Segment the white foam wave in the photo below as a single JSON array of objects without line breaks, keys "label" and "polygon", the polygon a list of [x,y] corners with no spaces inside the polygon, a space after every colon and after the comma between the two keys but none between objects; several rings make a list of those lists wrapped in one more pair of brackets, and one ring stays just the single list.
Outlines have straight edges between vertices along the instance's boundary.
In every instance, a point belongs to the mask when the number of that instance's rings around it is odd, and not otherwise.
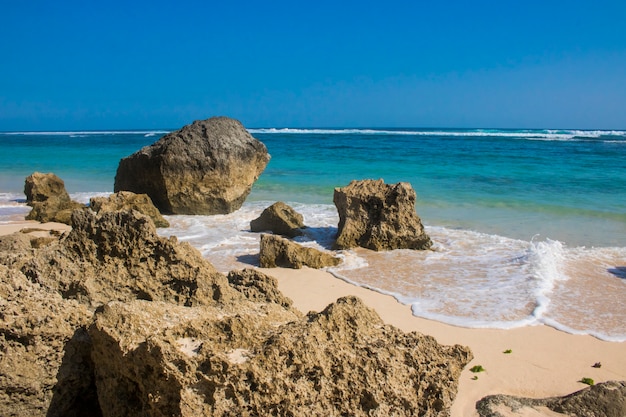
[{"label": "white foam wave", "polygon": [[[399,135],[422,136],[467,137],[501,137],[518,138],[534,140],[586,140],[595,139],[603,137],[622,137],[626,138],[626,131],[608,130],[490,130],[486,129],[466,130],[426,130],[428,129],[404,130],[366,129],[311,129],[289,128],[261,128],[257,129],[247,129],[252,134],[301,134],[324,135],[348,135],[352,134],[369,135]],[[619,140],[613,140],[617,142],[622,142]]]}]

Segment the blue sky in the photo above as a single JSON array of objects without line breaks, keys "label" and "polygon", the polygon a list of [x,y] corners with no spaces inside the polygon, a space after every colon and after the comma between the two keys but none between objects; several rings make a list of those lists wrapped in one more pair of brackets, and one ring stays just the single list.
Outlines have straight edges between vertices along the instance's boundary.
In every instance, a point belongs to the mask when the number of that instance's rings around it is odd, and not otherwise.
[{"label": "blue sky", "polygon": [[0,28],[0,130],[49,130],[177,128],[192,121],[216,115],[235,117],[249,127],[472,127],[626,129],[626,1],[614,1],[385,1],[233,1],[229,2],[149,1],[0,1],[1,23]]}]

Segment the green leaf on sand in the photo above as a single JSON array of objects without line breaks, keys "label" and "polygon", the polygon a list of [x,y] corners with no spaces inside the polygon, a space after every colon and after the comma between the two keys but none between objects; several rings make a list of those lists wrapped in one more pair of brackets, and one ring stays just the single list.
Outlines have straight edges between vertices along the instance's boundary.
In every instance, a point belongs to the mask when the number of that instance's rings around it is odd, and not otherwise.
[{"label": "green leaf on sand", "polygon": [[579,382],[589,385],[594,385],[594,380],[592,378],[584,377]]},{"label": "green leaf on sand", "polygon": [[484,372],[486,370],[480,365],[476,365],[471,368],[470,369],[471,372],[476,373],[480,372]]}]

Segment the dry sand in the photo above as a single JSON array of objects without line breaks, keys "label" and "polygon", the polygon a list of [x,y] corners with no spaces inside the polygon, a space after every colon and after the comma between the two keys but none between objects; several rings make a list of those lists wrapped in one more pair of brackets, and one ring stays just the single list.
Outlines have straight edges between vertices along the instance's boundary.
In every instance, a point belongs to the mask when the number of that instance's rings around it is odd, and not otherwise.
[{"label": "dry sand", "polygon": [[[296,307],[304,312],[321,310],[327,305],[342,296],[353,295],[360,297],[366,304],[375,309],[384,321],[406,331],[416,331],[433,336],[442,344],[462,344],[470,347],[475,357],[461,375],[458,395],[452,409],[452,417],[476,416],[475,403],[484,396],[492,394],[505,394],[536,398],[565,395],[587,387],[579,381],[584,377],[592,378],[596,383],[609,380],[626,380],[626,343],[605,342],[590,336],[572,335],[543,325],[506,330],[460,328],[413,316],[409,306],[400,304],[392,297],[349,284],[326,272],[310,269],[293,270],[276,268],[262,271],[279,279],[279,289],[293,300]],[[526,409],[508,415],[547,416],[559,415],[546,409],[534,410]],[[486,371],[474,374],[468,369],[475,365],[481,365]],[[592,367],[596,362],[601,362],[601,368]],[[510,349],[511,353],[503,353]]]},{"label": "dry sand", "polygon": [[[461,375],[458,395],[452,408],[452,417],[476,416],[475,403],[484,396],[492,394],[505,394],[537,398],[565,395],[587,387],[579,381],[584,377],[592,378],[596,383],[609,380],[626,380],[626,343],[605,342],[590,336],[571,335],[546,326],[537,326],[506,330],[460,328],[413,316],[409,306],[400,304],[392,297],[349,284],[326,272],[307,268],[299,270],[277,268],[262,270],[278,279],[280,290],[294,301],[295,306],[303,312],[320,311],[339,297],[353,295],[360,297],[366,304],[375,309],[384,321],[406,331],[416,331],[433,336],[442,344],[462,344],[470,347],[475,357]],[[48,234],[47,230],[68,231],[70,226],[57,223],[41,223],[30,221],[24,221],[0,225],[0,236],[27,229],[34,234]],[[502,414],[514,416],[558,416],[547,409],[527,410]],[[475,365],[481,365],[486,371],[474,374],[468,369]],[[592,367],[597,361],[602,364],[601,368]],[[503,353],[510,348],[511,354]]]}]

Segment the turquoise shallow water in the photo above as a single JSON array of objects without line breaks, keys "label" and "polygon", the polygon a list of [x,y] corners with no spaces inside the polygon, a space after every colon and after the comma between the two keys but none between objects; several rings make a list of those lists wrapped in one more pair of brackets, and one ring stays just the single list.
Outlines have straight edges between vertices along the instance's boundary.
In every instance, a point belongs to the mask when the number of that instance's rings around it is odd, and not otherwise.
[{"label": "turquoise shallow water", "polygon": [[[401,301],[412,305],[414,314],[464,326],[501,327],[546,323],[567,331],[589,333],[610,340],[626,340],[626,131],[438,129],[250,129],[251,133],[266,144],[272,158],[241,211],[228,216],[172,216],[173,228],[162,231],[191,242],[222,270],[242,265],[238,260],[258,253],[258,237],[245,231],[249,220],[274,201],[281,200],[294,204],[303,214],[312,231],[303,243],[326,247],[336,230],[337,218],[332,201],[334,187],[347,185],[353,179],[382,178],[387,182],[410,181],[418,195],[417,210],[437,246],[434,252],[419,253],[402,251],[380,254],[346,250],[343,266],[331,272],[344,279],[394,295]],[[53,172],[63,178],[72,197],[85,201],[93,194],[112,192],[118,160],[153,142],[169,130],[165,129],[128,132],[34,132],[0,133],[0,221],[13,220],[29,211],[22,203],[24,178],[35,171]],[[581,315],[575,305],[582,300],[593,306],[591,311]]]}]

